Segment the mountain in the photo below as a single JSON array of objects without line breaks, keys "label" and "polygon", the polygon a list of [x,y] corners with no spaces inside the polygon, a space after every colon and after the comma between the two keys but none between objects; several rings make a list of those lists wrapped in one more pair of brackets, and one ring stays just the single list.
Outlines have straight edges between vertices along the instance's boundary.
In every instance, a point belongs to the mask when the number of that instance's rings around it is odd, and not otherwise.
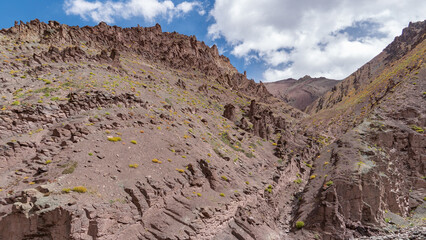
[{"label": "mountain", "polygon": [[[325,146],[313,164],[309,181],[300,197],[299,207],[296,211],[295,221],[304,221],[306,226],[305,230],[322,233],[323,239],[347,239],[352,237],[373,236],[378,232],[385,231],[389,232],[402,231],[409,226],[420,226],[414,239],[424,239],[425,201],[426,188],[425,175],[426,137],[424,132],[426,121],[425,94],[426,80],[426,21],[411,24],[381,53],[307,108],[311,115],[302,121],[306,129],[314,129],[325,134],[319,139]],[[408,236],[389,234],[387,239],[408,238]],[[334,139],[326,142],[329,137]]]},{"label": "mountain", "polygon": [[[225,56],[219,54],[216,46],[209,47],[192,36],[163,32],[161,26],[122,28],[101,23],[93,27],[73,27],[53,21],[46,23],[34,20],[0,31],[0,239],[315,239],[343,239],[377,237],[385,239],[425,239],[425,136],[425,37],[426,21],[411,24],[381,54],[317,99],[302,112],[270,94],[267,84],[257,83],[237,71]],[[297,88],[315,92],[327,85],[310,79],[301,79]]]},{"label": "mountain", "polygon": [[[318,150],[316,146],[305,150],[311,134],[296,134],[299,130],[293,125],[305,114],[273,97],[263,85],[246,78],[245,74],[238,73],[226,57],[219,55],[216,46],[210,47],[192,37],[162,31],[160,25],[152,27],[119,28],[102,23],[93,27],[72,27],[53,21],[46,23],[35,20],[0,31],[0,110],[0,239],[207,239],[284,237],[283,229],[289,228],[292,194],[299,190],[299,186],[292,183],[297,174],[306,177],[298,168],[300,158],[312,159]],[[285,141],[290,141],[285,149],[280,148]]]},{"label": "mountain", "polygon": [[275,96],[280,99],[294,107],[302,111],[309,105],[325,93],[332,89],[339,81],[330,79],[322,78],[311,78],[310,76],[306,76],[297,80],[292,78],[268,83],[264,83],[268,91]]}]

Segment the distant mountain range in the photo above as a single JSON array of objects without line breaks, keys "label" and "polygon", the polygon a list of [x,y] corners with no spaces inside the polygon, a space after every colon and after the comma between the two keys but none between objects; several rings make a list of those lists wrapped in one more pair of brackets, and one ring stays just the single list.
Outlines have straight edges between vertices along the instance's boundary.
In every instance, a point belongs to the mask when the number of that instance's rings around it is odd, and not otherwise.
[{"label": "distant mountain range", "polygon": [[307,75],[297,80],[292,78],[282,80],[265,84],[268,91],[278,98],[286,102],[292,106],[299,109],[303,111],[305,108],[325,93],[333,88],[337,84],[341,81],[329,79],[323,77],[317,78],[313,78]]}]

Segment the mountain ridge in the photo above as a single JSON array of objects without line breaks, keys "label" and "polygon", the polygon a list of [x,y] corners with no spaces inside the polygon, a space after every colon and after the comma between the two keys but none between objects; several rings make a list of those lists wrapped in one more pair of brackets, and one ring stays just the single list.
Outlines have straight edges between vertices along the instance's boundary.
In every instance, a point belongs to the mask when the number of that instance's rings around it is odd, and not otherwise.
[{"label": "mountain ridge", "polygon": [[308,75],[297,80],[292,78],[281,80],[275,82],[265,83],[266,88],[275,96],[280,99],[294,107],[302,111],[308,106],[328,91],[332,89],[339,81],[331,79],[327,79],[323,77],[316,78],[312,78]]}]

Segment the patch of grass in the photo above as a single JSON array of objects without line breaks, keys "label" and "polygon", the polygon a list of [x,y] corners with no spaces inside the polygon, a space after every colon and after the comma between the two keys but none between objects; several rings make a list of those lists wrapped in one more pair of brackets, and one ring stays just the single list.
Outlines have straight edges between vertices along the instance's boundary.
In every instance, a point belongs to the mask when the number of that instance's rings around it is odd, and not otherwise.
[{"label": "patch of grass", "polygon": [[87,188],[83,186],[77,186],[73,188],[72,191],[75,192],[81,193],[85,193],[87,192]]},{"label": "patch of grass", "polygon": [[389,223],[391,221],[390,218],[386,218],[383,220],[387,223]]},{"label": "patch of grass", "polygon": [[256,156],[251,152],[245,152],[245,156],[249,158],[252,158]]},{"label": "patch of grass", "polygon": [[232,140],[228,133],[229,132],[224,132],[222,133],[221,134],[221,138],[222,142],[229,146],[230,147],[234,150],[236,151],[245,152],[240,146],[241,146],[241,143],[237,142],[235,145],[231,143],[231,139]]},{"label": "patch of grass", "polygon": [[296,224],[296,228],[299,229],[303,228],[305,225],[306,224],[302,221],[297,221]]},{"label": "patch of grass", "polygon": [[114,137],[110,136],[106,139],[109,141],[113,142],[117,142],[122,140],[121,137]]},{"label": "patch of grass", "polygon": [[17,101],[12,102],[12,105],[17,106],[21,104],[20,101],[16,100]]},{"label": "patch of grass", "polygon": [[72,174],[75,170],[75,169],[77,166],[77,162],[73,162],[73,163],[69,165],[65,165],[66,169],[64,170],[63,170],[62,174]]},{"label": "patch of grass", "polygon": [[302,183],[302,179],[298,178],[299,179],[294,180],[294,183],[298,184]]},{"label": "patch of grass", "polygon": [[420,127],[415,125],[411,125],[411,127],[410,125],[411,129],[419,133],[424,133],[424,129]]}]

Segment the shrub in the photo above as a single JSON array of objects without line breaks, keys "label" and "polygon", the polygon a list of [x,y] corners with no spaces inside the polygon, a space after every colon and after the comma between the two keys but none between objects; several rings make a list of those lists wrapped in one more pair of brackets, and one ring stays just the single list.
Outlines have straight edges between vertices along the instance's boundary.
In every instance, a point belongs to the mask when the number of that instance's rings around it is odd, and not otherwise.
[{"label": "shrub", "polygon": [[129,164],[129,167],[132,168],[138,168],[139,164]]},{"label": "shrub", "polygon": [[310,179],[315,179],[316,177],[316,175],[312,175],[311,174]]},{"label": "shrub", "polygon": [[47,165],[48,164],[52,163],[52,160],[46,160],[45,164]]},{"label": "shrub", "polygon": [[69,188],[63,188],[62,191],[62,193],[70,193],[71,191],[71,189]]},{"label": "shrub", "polygon": [[108,141],[115,142],[121,141],[122,140],[121,137],[114,137],[110,136],[106,139],[108,139]]},{"label": "shrub", "polygon": [[131,140],[132,145],[133,144],[137,144],[137,141],[135,140]]},{"label": "shrub", "polygon": [[203,195],[201,193],[197,193],[197,196],[200,197]]},{"label": "shrub", "polygon": [[152,159],[153,164],[154,163],[158,163],[161,164],[162,162],[157,159]]},{"label": "shrub", "polygon": [[299,184],[302,182],[302,179],[298,178],[299,179],[294,180],[294,183]]},{"label": "shrub", "polygon": [[12,102],[12,105],[20,105],[20,101],[16,100],[17,101]]},{"label": "shrub", "polygon": [[84,193],[87,192],[87,188],[83,186],[76,186],[78,187],[74,187],[72,190],[72,191],[80,193]]},{"label": "shrub", "polygon": [[228,181],[228,178],[225,176],[221,176],[222,179],[226,181]]},{"label": "shrub", "polygon": [[333,185],[333,181],[329,180],[331,181],[326,182],[325,185],[328,186],[329,186]]},{"label": "shrub", "polygon": [[306,224],[302,221],[297,221],[296,224],[296,228],[300,229],[304,227],[305,225]]},{"label": "shrub", "polygon": [[175,169],[180,173],[184,173],[186,171],[183,169]]},{"label": "shrub", "polygon": [[225,194],[223,193],[218,194],[222,197],[225,197]]}]

